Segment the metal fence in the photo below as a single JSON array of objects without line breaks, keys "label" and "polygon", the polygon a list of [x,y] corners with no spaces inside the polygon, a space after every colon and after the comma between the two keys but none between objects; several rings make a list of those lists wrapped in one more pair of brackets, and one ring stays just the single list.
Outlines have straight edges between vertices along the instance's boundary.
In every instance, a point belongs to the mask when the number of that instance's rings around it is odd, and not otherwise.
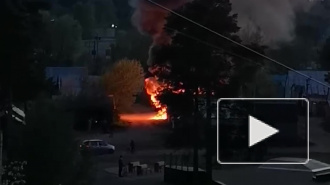
[{"label": "metal fence", "polygon": [[191,167],[192,169],[193,159],[193,155],[190,153],[183,153],[181,154],[166,154],[164,157],[165,166],[171,168],[182,170],[186,170],[188,171]]}]

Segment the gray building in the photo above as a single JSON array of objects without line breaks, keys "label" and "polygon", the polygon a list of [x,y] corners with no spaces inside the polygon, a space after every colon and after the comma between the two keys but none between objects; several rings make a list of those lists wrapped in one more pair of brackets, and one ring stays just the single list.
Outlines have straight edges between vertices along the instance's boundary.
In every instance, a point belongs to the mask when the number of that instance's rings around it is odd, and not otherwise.
[{"label": "gray building", "polygon": [[116,37],[116,28],[104,28],[106,29],[98,28],[100,29],[95,29],[93,32],[94,38],[84,40],[84,46],[88,53],[92,55],[98,56],[103,58],[110,59],[111,57],[111,46],[115,44],[116,42],[115,35]]}]

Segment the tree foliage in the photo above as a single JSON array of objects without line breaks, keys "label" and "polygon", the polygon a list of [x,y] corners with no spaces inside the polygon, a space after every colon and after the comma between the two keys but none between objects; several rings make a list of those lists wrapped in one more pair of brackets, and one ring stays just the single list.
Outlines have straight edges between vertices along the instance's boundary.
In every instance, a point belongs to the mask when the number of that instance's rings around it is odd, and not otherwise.
[{"label": "tree foliage", "polygon": [[[328,23],[330,19],[329,12],[329,2],[325,1],[315,1],[309,11],[305,11],[297,12],[295,20],[295,29],[293,35],[295,36],[291,42],[279,43],[278,46],[273,48],[268,51],[268,54],[272,57],[289,66],[296,69],[305,69],[313,66],[312,62],[319,62],[320,60],[318,50],[322,48],[325,41],[329,35],[329,28],[330,28]],[[277,67],[279,71],[287,71],[282,67]]]},{"label": "tree foliage", "polygon": [[139,61],[135,60],[122,59],[114,64],[109,70],[103,77],[104,84],[107,94],[114,96],[116,108],[120,111],[125,111],[129,110],[130,106],[135,102],[135,97],[138,93],[142,92],[144,85],[144,72],[142,67]]},{"label": "tree foliage", "polygon": [[48,12],[43,12],[43,21],[45,25],[44,27],[43,38],[41,45],[42,53],[46,53],[46,54],[49,59],[49,65],[58,66],[71,66],[76,59],[82,52],[82,30],[79,22],[74,19],[71,15],[63,15],[59,17],[54,17]]},{"label": "tree foliage", "polygon": [[113,24],[117,24],[117,20],[114,3],[113,2],[112,0],[96,0],[94,1],[95,13],[95,17],[96,23],[99,28],[109,27]]},{"label": "tree foliage", "polygon": [[325,70],[330,70],[330,38],[328,38],[325,43],[320,53],[320,57],[321,65]]},{"label": "tree foliage", "polygon": [[90,2],[85,3],[79,2],[78,3],[74,5],[73,12],[74,18],[79,22],[81,26],[83,31],[82,36],[82,38],[89,38],[93,37],[92,32],[95,27],[95,18],[94,13],[95,15],[95,9]]},{"label": "tree foliage", "polygon": [[44,90],[46,85],[44,75],[44,65],[36,55],[35,36],[39,31],[40,25],[42,25],[41,16],[38,11],[49,7],[47,3],[16,0],[14,1],[0,1],[0,22],[2,26],[7,28],[0,31],[0,87],[1,91],[5,91],[3,96],[0,98],[5,98],[12,99],[17,102],[23,102],[29,100],[37,95],[40,91]]},{"label": "tree foliage", "polygon": [[[151,43],[151,39],[144,35],[142,35],[136,30],[131,30],[133,29],[126,31],[118,31],[117,34],[116,44],[113,48],[114,61],[115,60],[123,58],[132,59],[136,59],[140,61],[147,61],[148,57],[148,53],[145,51],[148,51]],[[146,63],[143,62],[142,65],[146,67]]]},{"label": "tree foliage", "polygon": [[[253,75],[263,62],[255,55],[234,45],[218,36],[189,22],[174,15],[170,15],[164,29],[172,36],[172,44],[168,46],[163,47],[154,50],[155,60],[156,64],[168,69],[164,71],[160,70],[158,75],[173,86],[186,89],[187,93],[191,93],[196,91],[197,87],[204,89],[209,88],[215,91],[217,97],[232,96],[238,96],[240,86],[249,81],[254,80]],[[231,3],[227,0],[213,0],[205,1],[197,0],[186,4],[184,7],[178,10],[179,13],[223,35],[239,42],[241,42],[237,35],[239,28],[237,25],[237,15],[231,13]],[[248,46],[263,53],[264,48],[257,43],[249,43]],[[250,60],[243,60],[247,58]]]},{"label": "tree foliage", "polygon": [[[195,133],[194,137],[200,137],[208,150],[216,146],[211,137],[216,135],[215,130],[210,129],[211,121],[211,115],[217,111],[210,101],[224,97],[236,97],[243,96],[241,89],[256,79],[258,70],[264,65],[262,58],[206,30],[175,15],[169,15],[165,29],[172,38],[172,43],[168,46],[153,47],[154,63],[157,67],[153,72],[167,83],[174,89],[185,89],[184,94],[177,95],[169,90],[161,96],[161,102],[167,105],[170,111],[178,108],[182,104],[190,105],[190,109],[182,110],[178,110],[174,113],[190,117],[194,114],[194,122],[206,122],[197,130],[203,130],[203,137],[199,136]],[[237,15],[232,13],[231,4],[228,0],[195,0],[186,4],[176,12],[218,33],[238,42],[242,42],[238,36]],[[258,43],[260,40],[257,36],[245,43],[245,45],[263,54],[265,47]],[[199,124],[192,124],[190,119],[190,123],[184,120],[185,127],[195,127]],[[174,101],[181,96],[181,101]],[[197,98],[201,103],[195,103]],[[228,134],[223,137],[230,137]],[[208,160],[207,164],[211,164]],[[177,140],[181,138],[176,137]],[[207,158],[210,159],[209,154]]]},{"label": "tree foliage", "polygon": [[76,143],[74,137],[72,115],[68,111],[64,110],[61,104],[50,101],[50,100],[41,99],[35,102],[31,110],[26,117],[26,126],[23,135],[24,137],[21,155],[22,158],[27,161],[26,176],[27,184],[41,185],[42,184],[78,184],[75,178],[80,172],[80,164],[78,156],[78,143]]}]

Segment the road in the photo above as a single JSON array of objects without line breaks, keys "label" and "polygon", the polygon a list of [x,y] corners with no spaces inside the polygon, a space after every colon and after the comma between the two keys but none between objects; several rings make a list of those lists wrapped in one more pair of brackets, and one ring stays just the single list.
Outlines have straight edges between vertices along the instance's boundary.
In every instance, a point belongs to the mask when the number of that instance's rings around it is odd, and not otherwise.
[{"label": "road", "polygon": [[[103,139],[116,146],[116,150],[114,154],[108,155],[98,156],[94,158],[97,171],[95,182],[95,185],[104,185],[108,184],[115,185],[124,185],[129,184],[140,185],[159,185],[163,184],[163,173],[154,173],[142,176],[130,175],[129,177],[119,178],[118,175],[118,160],[120,155],[122,155],[124,159],[124,164],[133,161],[139,161],[142,163],[152,167],[155,162],[164,160],[164,154],[174,152],[164,148],[164,137],[169,131],[157,126],[141,126],[129,128],[124,131],[116,132],[111,139],[108,135],[96,133],[76,133],[76,138],[80,140],[89,139]],[[131,138],[136,142],[136,153],[131,154],[128,149]]]},{"label": "road", "polygon": [[[154,173],[139,177],[135,175],[129,177],[121,178],[117,177],[117,163],[120,155],[123,155],[125,164],[131,161],[139,161],[152,167],[155,162],[164,160],[164,154],[173,153],[173,152],[180,153],[180,151],[175,151],[164,148],[164,144],[165,138],[169,131],[161,127],[155,126],[141,126],[127,129],[127,130],[115,133],[113,138],[109,138],[108,135],[96,134],[85,134],[78,133],[77,136],[80,140],[96,138],[107,140],[112,144],[116,146],[116,151],[114,154],[110,155],[99,156],[95,158],[95,164],[98,171],[96,176],[95,185],[105,185],[110,183],[113,185],[139,184],[148,185],[159,185],[163,184],[163,173]],[[219,169],[215,169],[213,174],[214,180],[224,182],[228,185],[238,185],[253,181],[253,178],[259,179],[259,182],[265,182],[271,178],[275,178],[267,183],[270,185],[278,185],[280,180],[288,180],[289,177],[300,179],[289,183],[292,185],[297,184],[302,185],[308,185],[313,184],[310,173],[309,175],[295,176],[296,173],[291,174],[286,171],[280,172],[270,172],[274,176],[268,175],[269,172],[262,170],[251,169],[251,166],[241,166],[233,168],[229,167]],[[325,162],[330,163],[330,150],[327,143],[330,141],[330,134],[323,131],[320,127],[319,120],[311,119],[310,135],[311,139],[315,145],[311,146],[311,158]],[[129,154],[128,147],[131,139],[135,140],[137,152],[134,154]],[[201,155],[200,161],[201,163],[205,162]],[[281,184],[285,185],[287,184],[282,182]],[[202,151],[199,153],[202,155]]]}]

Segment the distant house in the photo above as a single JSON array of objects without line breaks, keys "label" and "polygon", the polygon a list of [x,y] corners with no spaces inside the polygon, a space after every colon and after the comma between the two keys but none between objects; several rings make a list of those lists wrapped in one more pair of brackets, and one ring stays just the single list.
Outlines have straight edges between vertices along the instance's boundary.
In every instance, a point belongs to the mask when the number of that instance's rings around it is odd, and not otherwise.
[{"label": "distant house", "polygon": [[285,89],[285,97],[288,98],[292,98],[305,97],[309,99],[318,100],[328,101],[329,99],[329,88],[323,85],[309,79],[311,78],[315,79],[326,84],[325,78],[324,75],[327,74],[327,71],[298,71],[300,72],[310,77],[310,78],[305,77],[295,72],[289,70],[288,74]]},{"label": "distant house", "polygon": [[312,115],[316,113],[320,115],[324,115],[324,105],[329,106],[330,99],[329,97],[330,89],[323,85],[311,80],[311,78],[317,80],[326,84],[325,77],[324,75],[328,73],[327,71],[304,70],[306,71],[298,71],[310,77],[306,77],[293,71],[289,71],[287,75],[273,75],[272,79],[277,88],[277,97],[282,98],[307,98],[310,103],[310,111]]},{"label": "distant house", "polygon": [[52,79],[52,80],[56,85],[61,95],[76,95],[81,91],[82,87],[83,80],[87,78],[88,74],[88,72],[87,68],[81,67],[47,67],[46,70],[46,78],[48,79]]},{"label": "distant house", "polygon": [[324,101],[329,100],[329,88],[316,82],[311,80],[312,78],[324,83],[327,84],[324,75],[327,74],[327,71],[311,71],[313,70],[307,71],[299,71],[299,72],[305,74],[311,78],[307,78],[293,71],[289,71],[287,75],[273,75],[272,80],[277,88],[277,97],[288,98],[299,98],[303,97],[312,100],[316,100],[316,99]]}]

